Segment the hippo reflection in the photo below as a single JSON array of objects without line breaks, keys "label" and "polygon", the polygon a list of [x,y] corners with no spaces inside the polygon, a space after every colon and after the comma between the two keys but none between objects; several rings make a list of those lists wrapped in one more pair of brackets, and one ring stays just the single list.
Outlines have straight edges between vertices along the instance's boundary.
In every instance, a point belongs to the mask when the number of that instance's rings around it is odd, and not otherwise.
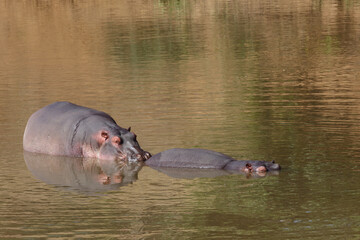
[{"label": "hippo reflection", "polygon": [[138,179],[138,173],[141,169],[144,163],[140,162],[119,163],[114,161],[99,161],[99,159],[91,158],[78,158],[62,156],[55,156],[24,151],[24,160],[30,172],[38,179],[48,184],[62,186],[72,187],[81,190],[102,190],[113,189],[133,182]]},{"label": "hippo reflection", "polygon": [[[269,173],[272,174],[276,174],[281,169],[280,165],[274,162],[262,161],[240,160],[236,160],[222,153],[204,149],[187,149],[175,148],[164,151],[153,156],[145,162],[145,164],[171,176],[185,178],[193,178],[197,174],[213,176],[225,175],[231,173],[241,173],[254,176],[264,176]],[[201,169],[201,171],[193,170],[195,169]]]}]

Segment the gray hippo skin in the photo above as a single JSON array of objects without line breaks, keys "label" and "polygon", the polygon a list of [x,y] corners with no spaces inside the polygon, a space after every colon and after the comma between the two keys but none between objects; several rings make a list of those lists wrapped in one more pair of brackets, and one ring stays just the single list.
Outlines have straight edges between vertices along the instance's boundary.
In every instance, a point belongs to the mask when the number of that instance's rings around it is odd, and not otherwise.
[{"label": "gray hippo skin", "polygon": [[151,154],[141,149],[136,139],[136,135],[129,130],[131,129],[125,129],[117,125],[113,118],[103,112],[80,106],[67,102],[55,102],[35,112],[29,119],[25,129],[23,140],[23,147],[26,151],[53,155],[79,157],[88,157],[116,161],[143,161],[149,159]]},{"label": "gray hippo skin", "polygon": [[209,150],[203,149],[186,149],[174,148],[159,153],[153,156],[144,163],[147,165],[153,167],[164,167],[187,168],[220,169],[231,171],[257,172],[276,171],[281,170],[280,165],[274,162],[260,161],[253,161],[241,160],[243,161],[236,160],[224,154]]}]

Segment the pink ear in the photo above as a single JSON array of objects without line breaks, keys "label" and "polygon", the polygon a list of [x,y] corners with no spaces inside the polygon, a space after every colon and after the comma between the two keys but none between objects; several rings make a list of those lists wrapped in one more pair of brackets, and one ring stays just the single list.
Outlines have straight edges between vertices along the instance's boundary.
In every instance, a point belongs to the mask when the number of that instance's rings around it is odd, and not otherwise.
[{"label": "pink ear", "polygon": [[109,138],[108,133],[105,131],[101,131],[101,136],[104,140],[105,141]]},{"label": "pink ear", "polygon": [[98,143],[98,144],[102,145],[109,137],[108,132],[102,130],[98,132],[93,135],[93,137]]}]

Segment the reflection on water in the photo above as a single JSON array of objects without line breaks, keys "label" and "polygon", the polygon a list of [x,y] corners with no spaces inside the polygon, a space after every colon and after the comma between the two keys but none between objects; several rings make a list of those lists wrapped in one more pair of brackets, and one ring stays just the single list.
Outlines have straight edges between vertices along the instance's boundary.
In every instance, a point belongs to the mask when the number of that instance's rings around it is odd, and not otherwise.
[{"label": "reflection on water", "polygon": [[[158,0],[140,1],[18,1],[0,0],[0,146],[0,212],[0,235],[5,238],[161,238],[244,238],[249,239],[270,238],[359,239],[359,213],[360,103],[360,51],[360,3],[356,0],[232,1]],[[108,112],[122,126],[131,126],[137,135],[141,146],[153,154],[175,147],[212,149],[229,155],[236,159],[275,160],[284,168],[278,176],[245,179],[242,175],[226,175],[213,178],[174,178],[145,166],[139,173],[139,179],[119,188],[117,184],[104,184],[97,182],[96,169],[86,168],[76,161],[47,161],[39,167],[66,168],[60,172],[44,169],[38,178],[61,180],[66,172],[68,184],[77,190],[90,181],[101,194],[96,196],[49,185],[34,179],[25,165],[21,142],[26,121],[35,110],[60,99]],[[77,169],[75,176],[70,169]]]},{"label": "reflection on water", "polygon": [[59,156],[54,156],[43,154],[29,153],[31,152],[24,151],[24,159],[29,170],[36,178],[46,183],[59,186],[70,187],[81,190],[89,190],[94,191],[114,189],[127,184],[132,183],[138,179],[138,173],[142,167],[142,163],[124,163],[120,166],[117,164],[100,161],[90,158],[79,158]]},{"label": "reflection on water", "polygon": [[[113,190],[126,185],[131,184],[138,179],[138,172],[144,167],[142,162],[115,163],[114,161],[102,161],[92,158],[80,158],[33,153],[24,151],[24,158],[27,168],[35,178],[47,184],[54,185],[61,187],[69,187],[75,190],[94,192]],[[181,168],[152,167],[152,168],[173,178],[189,179],[202,178],[212,178],[232,174],[241,175],[247,178],[253,178],[278,175],[278,171],[254,173],[247,173],[238,171],[231,172],[220,169],[203,169]]]},{"label": "reflection on water", "polygon": [[237,171],[231,172],[220,169],[203,169],[185,168],[163,167],[152,167],[152,168],[169,176],[175,178],[189,179],[200,178],[210,178],[229,175],[230,174],[234,174],[243,176],[246,178],[255,178],[269,176],[278,175],[280,171],[260,172],[256,172],[248,173]]}]

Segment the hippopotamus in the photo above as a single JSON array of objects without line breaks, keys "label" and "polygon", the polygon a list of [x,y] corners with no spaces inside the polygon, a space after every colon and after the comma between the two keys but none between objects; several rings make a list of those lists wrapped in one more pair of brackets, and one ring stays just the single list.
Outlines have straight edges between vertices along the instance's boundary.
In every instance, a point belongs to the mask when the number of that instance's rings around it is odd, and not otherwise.
[{"label": "hippopotamus", "polygon": [[25,151],[52,155],[78,157],[86,157],[114,161],[145,161],[151,157],[150,153],[141,149],[135,135],[130,128],[126,129],[118,126],[114,119],[106,113],[89,108],[80,106],[69,102],[56,102],[40,109],[31,115],[26,126],[23,139],[23,147]]},{"label": "hippopotamus", "polygon": [[274,162],[262,161],[236,160],[231,157],[221,153],[210,150],[202,149],[190,149],[174,148],[159,153],[153,156],[144,163],[147,165],[153,167],[191,168],[214,169],[220,169],[228,171],[240,171],[248,173],[257,172],[277,171],[281,169],[280,165]]}]

